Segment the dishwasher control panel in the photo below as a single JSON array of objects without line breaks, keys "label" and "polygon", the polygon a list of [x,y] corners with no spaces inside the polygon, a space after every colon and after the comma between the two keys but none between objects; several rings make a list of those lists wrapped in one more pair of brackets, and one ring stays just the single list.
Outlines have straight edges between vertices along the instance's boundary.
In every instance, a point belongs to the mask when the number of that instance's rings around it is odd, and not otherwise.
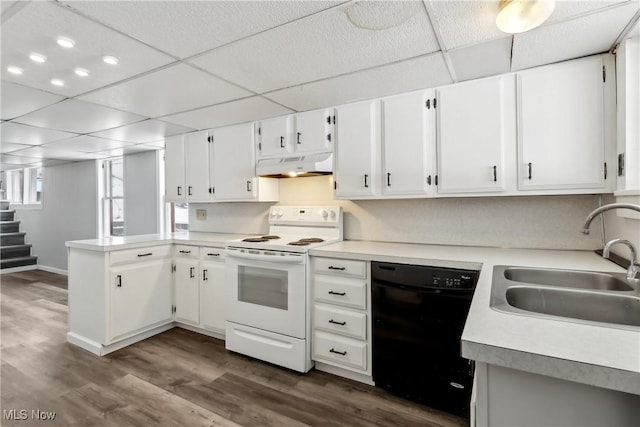
[{"label": "dishwasher control panel", "polygon": [[474,288],[477,281],[478,272],[472,271],[447,270],[438,269],[432,271],[431,280],[431,285],[436,287],[453,288],[459,288],[470,289]]}]

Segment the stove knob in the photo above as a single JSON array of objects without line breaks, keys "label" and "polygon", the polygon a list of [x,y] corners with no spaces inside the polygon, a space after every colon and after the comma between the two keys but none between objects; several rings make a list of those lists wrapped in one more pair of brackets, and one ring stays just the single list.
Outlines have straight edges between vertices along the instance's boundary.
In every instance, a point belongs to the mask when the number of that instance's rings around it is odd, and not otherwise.
[{"label": "stove knob", "polygon": [[282,217],[284,213],[283,212],[282,210],[278,210],[277,212],[277,216],[278,218]]},{"label": "stove knob", "polygon": [[272,210],[270,214],[271,217],[274,218],[277,216],[277,212],[276,210]]},{"label": "stove knob", "polygon": [[331,220],[332,219],[336,219],[337,215],[335,211],[331,210],[330,213]]},{"label": "stove knob", "polygon": [[326,219],[328,216],[329,215],[327,210],[323,209],[322,208],[319,212],[322,217]]}]

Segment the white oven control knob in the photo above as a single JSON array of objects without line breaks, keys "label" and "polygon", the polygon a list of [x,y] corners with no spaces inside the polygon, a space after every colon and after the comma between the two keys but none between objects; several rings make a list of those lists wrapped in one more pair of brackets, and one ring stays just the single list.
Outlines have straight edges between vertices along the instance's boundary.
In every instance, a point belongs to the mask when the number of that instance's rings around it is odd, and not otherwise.
[{"label": "white oven control knob", "polygon": [[327,218],[329,214],[327,210],[323,209],[322,208],[319,212],[322,217],[326,219]]},{"label": "white oven control knob", "polygon": [[274,218],[277,216],[277,212],[276,210],[272,210],[270,214],[271,217]]},{"label": "white oven control knob", "polygon": [[282,217],[284,213],[283,212],[282,210],[278,210],[277,212],[277,216],[278,218]]},{"label": "white oven control knob", "polygon": [[336,217],[336,212],[332,210],[331,209],[330,214],[331,219],[335,219]]}]

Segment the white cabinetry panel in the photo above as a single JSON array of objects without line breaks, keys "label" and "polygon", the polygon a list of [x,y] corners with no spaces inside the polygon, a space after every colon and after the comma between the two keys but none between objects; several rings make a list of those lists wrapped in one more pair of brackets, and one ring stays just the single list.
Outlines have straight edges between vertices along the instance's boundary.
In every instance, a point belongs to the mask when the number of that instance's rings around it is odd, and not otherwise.
[{"label": "white cabinetry panel", "polygon": [[184,140],[182,135],[165,138],[165,180],[166,196],[165,200],[169,202],[180,202],[185,200],[185,168],[184,145]]}]

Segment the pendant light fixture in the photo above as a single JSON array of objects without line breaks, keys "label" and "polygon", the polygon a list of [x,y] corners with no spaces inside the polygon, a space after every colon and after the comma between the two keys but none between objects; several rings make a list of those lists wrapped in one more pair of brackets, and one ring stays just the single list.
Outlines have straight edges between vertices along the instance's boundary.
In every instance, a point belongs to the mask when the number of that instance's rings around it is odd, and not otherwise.
[{"label": "pendant light fixture", "polygon": [[520,33],[528,31],[542,24],[552,13],[555,7],[555,0],[500,0],[499,8],[499,12],[496,19],[496,24],[500,30],[506,33]]}]

